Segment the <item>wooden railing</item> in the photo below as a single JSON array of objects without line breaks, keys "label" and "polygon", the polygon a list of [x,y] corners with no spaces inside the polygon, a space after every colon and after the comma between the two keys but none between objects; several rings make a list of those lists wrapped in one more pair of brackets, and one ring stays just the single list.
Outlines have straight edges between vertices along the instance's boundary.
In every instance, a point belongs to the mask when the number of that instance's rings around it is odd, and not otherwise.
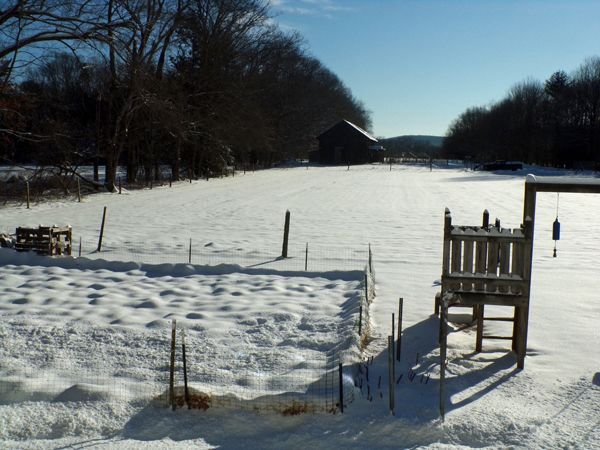
[{"label": "wooden railing", "polygon": [[[473,318],[477,320],[476,351],[481,351],[483,339],[512,339],[512,347],[517,353],[519,367],[523,367],[525,354],[525,338],[527,334],[527,324],[531,270],[531,259],[532,233],[530,220],[520,227],[513,229],[502,229],[498,219],[494,225],[489,225],[489,213],[485,210],[482,226],[453,226],[450,211],[446,208],[444,222],[444,233],[441,290],[436,296],[435,312],[441,316],[440,331],[440,343],[447,335],[446,324],[448,308],[456,306],[473,307]],[[483,331],[483,320],[502,320],[514,322],[512,336],[484,336]],[[500,305],[514,308],[514,315],[510,317],[493,318],[484,316],[484,305]]]}]

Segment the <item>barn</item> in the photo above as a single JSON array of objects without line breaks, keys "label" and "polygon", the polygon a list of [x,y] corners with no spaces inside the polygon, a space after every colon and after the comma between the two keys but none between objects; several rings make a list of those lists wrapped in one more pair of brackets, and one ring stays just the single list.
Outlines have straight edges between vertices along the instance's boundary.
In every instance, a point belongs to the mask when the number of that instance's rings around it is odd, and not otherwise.
[{"label": "barn", "polygon": [[318,136],[319,146],[318,150],[311,152],[310,161],[328,165],[345,164],[352,165],[383,161],[384,149],[377,139],[361,128],[354,124],[346,120],[342,120]]}]

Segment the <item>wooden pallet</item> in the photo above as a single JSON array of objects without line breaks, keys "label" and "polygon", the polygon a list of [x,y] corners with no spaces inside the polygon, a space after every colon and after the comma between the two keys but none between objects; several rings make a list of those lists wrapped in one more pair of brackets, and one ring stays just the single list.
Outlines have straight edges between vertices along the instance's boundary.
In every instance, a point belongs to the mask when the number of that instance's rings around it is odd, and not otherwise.
[{"label": "wooden pallet", "polygon": [[16,236],[15,249],[18,251],[34,251],[39,254],[52,256],[57,255],[71,255],[72,251],[72,228],[69,226],[62,227],[52,226],[40,226],[36,228],[17,227],[16,231]]}]

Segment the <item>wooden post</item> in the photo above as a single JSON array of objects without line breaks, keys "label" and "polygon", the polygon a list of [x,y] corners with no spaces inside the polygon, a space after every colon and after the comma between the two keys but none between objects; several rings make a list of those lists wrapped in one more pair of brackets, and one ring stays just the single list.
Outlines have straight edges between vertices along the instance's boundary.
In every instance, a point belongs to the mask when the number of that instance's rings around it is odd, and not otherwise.
[{"label": "wooden post", "polygon": [[443,257],[442,272],[442,276],[448,276],[451,270],[450,265],[450,256],[451,238],[452,220],[450,210],[447,208],[445,208],[444,217],[444,226],[443,249]]},{"label": "wooden post", "polygon": [[[475,273],[481,275],[485,275],[487,271],[487,252],[488,246],[487,241],[477,241],[475,244]],[[487,230],[489,223],[489,210],[484,210],[482,218],[482,229]],[[484,290],[484,283],[480,283],[475,283],[473,287],[477,290]],[[474,308],[474,313],[476,316],[476,308]]]},{"label": "wooden post", "polygon": [[394,362],[394,358],[393,343],[394,341],[392,336],[388,336],[388,375],[389,381],[388,385],[389,395],[389,405],[390,413],[394,416],[395,404],[395,385]]},{"label": "wooden post", "polygon": [[30,188],[29,181],[27,181],[26,184],[26,197],[27,209],[30,209]]},{"label": "wooden post", "polygon": [[171,344],[170,365],[170,370],[169,393],[169,400],[173,410],[177,409],[176,408],[176,402],[174,388],[175,359],[176,337],[176,321],[175,318],[172,322]]},{"label": "wooden post", "polygon": [[339,375],[339,399],[340,411],[343,415],[344,409],[344,399],[343,378],[343,367],[341,362],[340,362],[338,367]]},{"label": "wooden post", "polygon": [[189,244],[188,259],[188,263],[191,264],[192,260],[192,238],[190,238]]},{"label": "wooden post", "polygon": [[402,296],[399,300],[398,326],[397,334],[396,355],[396,360],[399,362],[401,359],[401,344],[402,326],[403,304],[403,300]]},{"label": "wooden post", "polygon": [[290,218],[290,212],[289,209],[286,213],[285,217],[284,234],[282,250],[282,257],[287,259],[288,255],[288,240],[289,236]]},{"label": "wooden post", "polygon": [[524,261],[523,273],[528,282],[526,289],[526,294],[528,301],[525,306],[515,307],[515,314],[514,329],[517,358],[517,368],[523,369],[526,355],[528,331],[529,305],[533,256],[533,247],[534,221],[531,217],[527,217],[523,223],[526,243],[525,251],[527,256]]},{"label": "wooden post", "polygon": [[476,352],[481,352],[482,350],[483,330],[483,326],[485,306],[484,304],[479,304],[476,309],[476,318],[477,322],[476,329]]},{"label": "wooden post", "polygon": [[173,175],[171,174],[169,181],[169,185],[170,189],[172,187]]},{"label": "wooden post", "polygon": [[395,331],[395,313],[392,313],[392,324],[391,331],[392,331],[391,335],[392,355],[395,355],[395,336],[396,338]]},{"label": "wooden post", "polygon": [[373,272],[372,265],[372,256],[371,245],[369,242],[368,249],[368,259],[369,269],[369,273],[371,273]]},{"label": "wooden post", "polygon": [[190,410],[191,408],[188,386],[187,367],[186,354],[185,333],[182,329],[182,357],[183,361],[184,383],[184,396],[185,402]]},{"label": "wooden post", "polygon": [[79,244],[78,256],[81,257],[82,249],[82,239],[80,235]]},{"label": "wooden post", "polygon": [[445,368],[446,364],[447,342],[447,316],[448,308],[446,303],[442,298],[441,311],[441,320],[440,359],[440,390],[439,407],[442,420],[443,422],[445,418]]},{"label": "wooden post", "polygon": [[359,306],[359,321],[358,325],[359,331],[359,337],[362,337],[362,313],[363,309],[362,300]]},{"label": "wooden post", "polygon": [[105,206],[104,206],[100,232],[99,240],[97,250],[99,253],[101,250],[102,243],[103,237],[104,229],[106,214],[107,207]]},{"label": "wooden post", "polygon": [[305,258],[305,271],[307,271],[308,252],[308,243],[306,243]]},{"label": "wooden post", "polygon": [[118,180],[118,186],[119,194],[122,194],[122,188],[121,177],[119,177]]},{"label": "wooden post", "polygon": [[522,219],[524,224],[527,217],[530,217],[532,221],[532,227],[535,223],[536,197],[537,196],[536,183],[527,179],[525,183],[524,202],[523,218]]},{"label": "wooden post", "polygon": [[80,184],[80,180],[81,179],[77,178],[77,186],[78,198],[78,202],[81,202],[81,193]]}]

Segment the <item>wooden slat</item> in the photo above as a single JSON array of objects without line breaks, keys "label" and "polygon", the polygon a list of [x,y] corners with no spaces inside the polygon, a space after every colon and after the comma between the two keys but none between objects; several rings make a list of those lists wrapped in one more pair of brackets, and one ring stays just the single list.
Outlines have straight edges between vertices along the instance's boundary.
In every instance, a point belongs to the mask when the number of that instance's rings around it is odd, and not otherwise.
[{"label": "wooden slat", "polygon": [[[498,242],[494,239],[490,239],[488,243],[487,254],[487,275],[488,277],[497,275],[498,262],[499,250]],[[493,292],[497,289],[491,285],[491,280],[486,283],[486,291]]]},{"label": "wooden slat", "polygon": [[[451,272],[453,273],[460,272],[461,268],[462,252],[462,241],[455,239],[451,240]],[[458,279],[458,283],[451,282],[450,289],[460,289],[461,287],[460,279]]]},{"label": "wooden slat", "polygon": [[[476,242],[476,252],[475,271],[476,275],[485,275],[486,271],[487,263],[487,242]],[[481,282],[475,282],[475,290],[484,290],[485,284]]]},{"label": "wooden slat", "polygon": [[484,320],[489,321],[499,321],[514,322],[514,317],[484,317]]},{"label": "wooden slat", "polygon": [[[502,241],[499,245],[499,276],[510,274],[510,261],[511,241]],[[508,292],[508,287],[504,286],[500,286],[499,289],[502,292]],[[503,230],[504,233],[509,235],[511,234],[511,230]]]},{"label": "wooden slat", "polygon": [[482,242],[486,242],[492,239],[496,240],[498,242],[509,241],[507,242],[522,241],[526,240],[525,237],[519,234],[513,235],[503,234],[496,232],[492,231],[484,233],[480,231],[476,233],[470,233],[454,227],[449,236],[453,239],[458,239],[463,241]]},{"label": "wooden slat", "polygon": [[482,304],[486,305],[509,306],[526,306],[528,298],[527,297],[487,293],[485,294],[475,294],[470,296],[471,292],[463,292],[455,294],[453,303],[468,306],[480,305]]},{"label": "wooden slat", "polygon": [[[463,251],[464,249],[462,272],[467,273],[473,273],[474,268],[473,263],[473,249],[474,243],[471,241],[465,241]],[[471,290],[472,288],[471,283],[466,283],[462,285],[464,290]]]}]

